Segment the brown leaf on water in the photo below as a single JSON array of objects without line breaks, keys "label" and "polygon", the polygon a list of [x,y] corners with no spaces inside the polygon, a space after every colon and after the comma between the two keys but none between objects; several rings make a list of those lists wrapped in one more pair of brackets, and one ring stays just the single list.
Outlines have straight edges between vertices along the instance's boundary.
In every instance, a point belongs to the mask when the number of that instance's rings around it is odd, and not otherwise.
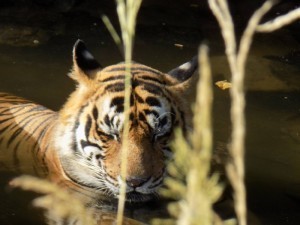
[{"label": "brown leaf on water", "polygon": [[221,89],[224,90],[228,89],[232,87],[232,84],[226,80],[222,80],[224,81],[219,81],[215,82],[215,85]]}]

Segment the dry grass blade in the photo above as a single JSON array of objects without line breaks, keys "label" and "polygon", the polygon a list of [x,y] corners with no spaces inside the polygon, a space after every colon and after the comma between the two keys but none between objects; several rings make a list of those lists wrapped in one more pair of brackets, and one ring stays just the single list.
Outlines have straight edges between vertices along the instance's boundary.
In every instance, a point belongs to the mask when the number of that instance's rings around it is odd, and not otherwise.
[{"label": "dry grass blade", "polygon": [[122,43],[122,42],[117,32],[113,26],[111,22],[107,16],[105,15],[104,15],[101,17],[103,22],[107,28],[113,39],[116,44],[121,52],[123,52],[122,45],[121,47]]},{"label": "dry grass blade", "polygon": [[168,169],[171,176],[166,179],[165,183],[168,189],[164,189],[162,193],[167,196],[174,198],[179,201],[169,205],[169,212],[177,219],[176,223],[182,225],[195,224],[199,225],[220,224],[220,221],[214,212],[212,206],[220,196],[222,192],[222,188],[218,183],[218,175],[210,175],[212,151],[212,133],[211,126],[212,94],[212,82],[210,66],[208,58],[208,46],[201,46],[199,53],[199,61],[201,72],[201,76],[197,85],[197,92],[196,103],[194,111],[196,116],[194,118],[194,130],[192,136],[192,145],[188,144],[181,131],[177,130],[172,147],[174,151],[174,160],[169,164]]},{"label": "dry grass blade", "polygon": [[11,181],[10,184],[13,187],[17,187],[21,188],[25,190],[34,191],[45,195],[34,200],[34,205],[38,207],[44,208],[47,212],[50,218],[54,218],[57,220],[66,220],[64,221],[73,220],[77,220],[76,224],[81,225],[94,225],[97,223],[93,218],[92,214],[87,210],[82,202],[76,198],[60,188],[56,185],[45,180],[28,176],[21,176]]},{"label": "dry grass blade", "polygon": [[232,128],[232,140],[230,148],[230,152],[232,157],[232,162],[226,166],[227,173],[234,190],[235,204],[235,208],[238,220],[240,225],[246,225],[246,191],[244,181],[244,155],[245,149],[244,145],[245,139],[245,117],[244,112],[245,106],[244,85],[245,65],[248,53],[251,45],[252,39],[259,22],[263,16],[272,6],[272,1],[268,1],[259,9],[252,16],[242,36],[238,53],[236,50],[235,33],[233,28],[233,24],[227,4],[226,0],[209,0],[209,4],[220,25],[225,43],[226,53],[229,63],[232,75],[232,87],[230,90],[232,102],[231,112]]},{"label": "dry grass blade", "polygon": [[221,28],[221,32],[225,43],[225,48],[226,54],[228,58],[229,64],[231,71],[235,71],[236,69],[235,67],[236,59],[235,55],[237,50],[236,49],[236,42],[234,30],[234,24],[229,11],[226,1],[222,0],[208,0],[209,5],[214,14],[218,21]]},{"label": "dry grass blade", "polygon": [[285,26],[293,22],[298,19],[300,19],[300,8],[296,8],[298,9],[293,10],[286,14],[278,17],[273,20],[257,26],[256,31],[259,32],[272,32]]},{"label": "dry grass blade", "polygon": [[[207,225],[216,223],[216,216],[212,207],[215,202],[220,196],[222,189],[218,183],[218,176],[214,175],[210,177],[210,165],[212,154],[212,132],[211,128],[212,94],[212,84],[211,71],[208,56],[208,47],[204,45],[200,47],[199,53],[200,77],[197,87],[196,105],[194,111],[194,129],[192,139],[192,143],[193,149],[188,154],[188,161],[184,162],[190,164],[186,179],[186,192],[182,201],[179,204],[180,212],[177,224],[190,224]],[[177,151],[181,151],[179,148]]]},{"label": "dry grass blade", "polygon": [[246,191],[244,183],[244,175],[245,171],[244,166],[244,158],[245,152],[244,148],[245,142],[245,105],[244,82],[246,61],[256,27],[263,16],[272,8],[272,1],[268,1],[263,4],[263,6],[256,11],[251,18],[243,34],[236,60],[236,74],[232,73],[232,87],[230,90],[232,101],[231,111],[232,125],[232,130],[231,155],[234,163],[226,165],[227,173],[234,189],[235,204],[235,208],[238,218],[239,224],[244,225],[247,223],[246,216]]},{"label": "dry grass blade", "polygon": [[133,45],[135,33],[136,19],[142,0],[117,0],[117,12],[119,19],[122,34],[122,38],[124,50],[126,67],[125,76],[124,113],[124,122],[122,142],[121,157],[121,175],[122,181],[120,185],[120,190],[118,206],[117,220],[117,224],[121,225],[123,221],[123,214],[125,205],[126,193],[126,182],[125,182],[127,174],[127,155],[129,143],[128,144],[129,126],[130,100],[131,88],[131,75],[130,66],[132,59],[132,55]]},{"label": "dry grass blade", "polygon": [[[208,48],[206,45],[202,45],[199,49],[199,54],[198,58],[200,67],[200,78],[197,87],[197,91],[196,102],[194,112],[194,118],[193,125],[194,123],[193,140],[193,147],[196,151],[200,151],[199,153],[203,159],[203,163],[205,163],[204,168],[209,170],[212,152],[212,127],[211,123],[212,119],[211,117],[213,96],[212,89],[212,78],[210,65],[208,57]],[[205,174],[208,175],[209,171],[205,171]]]}]

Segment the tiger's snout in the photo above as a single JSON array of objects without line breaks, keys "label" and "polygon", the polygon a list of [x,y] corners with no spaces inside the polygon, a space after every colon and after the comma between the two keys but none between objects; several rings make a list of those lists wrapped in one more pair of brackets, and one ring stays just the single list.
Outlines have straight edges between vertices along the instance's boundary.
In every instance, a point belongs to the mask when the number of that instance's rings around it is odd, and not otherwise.
[{"label": "tiger's snout", "polygon": [[141,186],[147,182],[151,177],[134,177],[130,176],[132,177],[127,177],[126,179],[126,183],[129,187],[136,188]]}]

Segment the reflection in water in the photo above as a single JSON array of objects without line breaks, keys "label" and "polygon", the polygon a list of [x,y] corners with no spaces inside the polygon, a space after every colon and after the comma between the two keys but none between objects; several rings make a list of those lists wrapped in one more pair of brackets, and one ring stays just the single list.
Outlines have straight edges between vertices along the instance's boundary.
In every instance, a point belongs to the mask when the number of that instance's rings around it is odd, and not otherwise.
[{"label": "reflection in water", "polygon": [[[109,206],[103,202],[100,204],[90,204],[91,199],[85,199],[91,206],[86,205],[83,199],[76,198],[73,194],[68,191],[63,189],[55,184],[48,181],[28,176],[21,176],[23,177],[16,178],[9,183],[13,188],[20,187],[25,190],[30,190],[43,195],[35,198],[33,202],[34,206],[44,209],[44,214],[46,219],[45,222],[50,225],[53,224],[60,225],[58,224],[76,225],[111,224],[115,223],[116,215]],[[124,224],[130,225],[141,224],[141,223],[132,219],[124,218]],[[100,206],[97,208],[96,206]]]}]

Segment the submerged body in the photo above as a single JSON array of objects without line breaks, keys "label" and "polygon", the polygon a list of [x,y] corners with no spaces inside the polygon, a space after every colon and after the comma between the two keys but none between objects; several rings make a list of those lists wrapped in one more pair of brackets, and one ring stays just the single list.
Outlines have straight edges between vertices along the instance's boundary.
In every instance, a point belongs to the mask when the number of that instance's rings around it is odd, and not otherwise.
[{"label": "submerged body", "polygon": [[44,107],[21,98],[3,93],[0,94],[0,165],[5,168],[17,170],[22,173],[29,173],[44,176],[70,190],[90,196],[104,199],[117,198],[119,191],[119,186],[122,179],[120,175],[122,136],[124,117],[124,86],[125,70],[129,66],[131,71],[131,89],[129,125],[130,129],[128,138],[129,142],[127,175],[126,179],[127,187],[127,201],[138,202],[150,200],[157,195],[158,188],[162,185],[166,172],[166,162],[172,154],[168,145],[173,135],[174,127],[180,127],[185,131],[189,129],[190,111],[190,104],[186,101],[185,96],[193,82],[192,75],[196,69],[197,63],[195,59],[171,71],[167,74],[137,63],[127,65],[123,63],[103,68],[99,64],[87,50],[82,42],[78,41],[74,46],[73,55],[74,67],[70,75],[78,84],[77,88],[72,94],[59,112],[52,111]]}]

